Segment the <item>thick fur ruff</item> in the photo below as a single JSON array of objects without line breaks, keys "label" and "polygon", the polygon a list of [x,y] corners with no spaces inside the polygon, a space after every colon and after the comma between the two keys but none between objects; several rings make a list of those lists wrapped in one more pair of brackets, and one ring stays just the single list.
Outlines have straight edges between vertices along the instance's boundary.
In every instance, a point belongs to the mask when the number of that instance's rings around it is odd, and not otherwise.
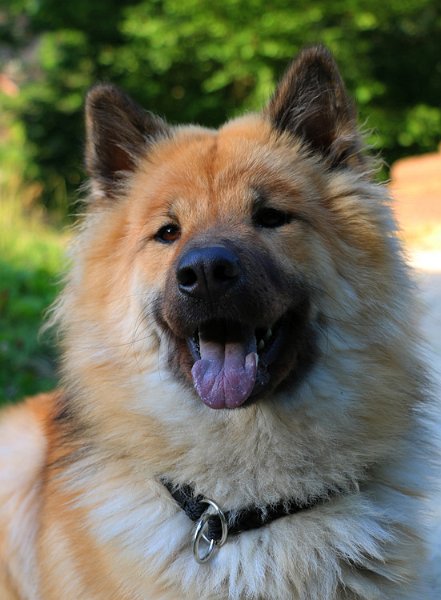
[{"label": "thick fur ruff", "polygon": [[[143,111],[113,86],[100,86],[90,92],[87,113],[88,135],[87,164],[91,178],[90,202],[72,250],[72,265],[64,290],[53,312],[63,347],[63,391],[35,398],[4,412],[0,425],[0,595],[2,599],[52,600],[167,599],[209,600],[429,600],[421,575],[425,559],[423,512],[429,487],[431,443],[423,421],[430,412],[423,366],[419,362],[416,305],[385,188],[372,181],[355,123],[354,113],[333,61],[325,49],[315,48],[304,51],[289,69],[265,112],[233,120],[217,131],[192,126],[175,128]],[[247,270],[243,298],[249,293],[251,313],[263,297],[268,311],[280,316],[279,306],[292,306],[285,282],[307,299],[301,325],[282,333],[287,344],[303,339],[271,374],[269,386],[238,408],[213,409],[195,393],[190,374],[192,359],[180,333],[186,325],[176,317],[184,300],[174,278],[177,265],[188,248],[214,242],[235,250]],[[343,491],[322,504],[230,538],[206,565],[197,564],[191,552],[192,523],[159,481],[164,476],[178,485],[187,483],[228,510],[323,495],[334,488]],[[186,320],[193,319],[193,305],[186,304]],[[274,212],[259,212],[264,201]]]}]

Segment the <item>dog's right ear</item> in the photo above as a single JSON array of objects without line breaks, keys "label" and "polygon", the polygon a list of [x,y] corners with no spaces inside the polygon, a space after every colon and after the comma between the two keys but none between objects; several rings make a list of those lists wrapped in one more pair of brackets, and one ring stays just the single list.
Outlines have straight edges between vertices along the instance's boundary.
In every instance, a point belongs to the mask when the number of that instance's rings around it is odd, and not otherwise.
[{"label": "dog's right ear", "polygon": [[144,110],[116,86],[108,84],[94,86],[88,94],[86,104],[86,167],[88,173],[97,185],[97,189],[107,197],[116,197],[121,190],[121,186],[128,174],[134,170],[140,158],[147,152],[150,145],[157,139],[169,135],[169,129],[166,123],[160,118]]},{"label": "dog's right ear", "polygon": [[361,140],[357,125],[355,108],[347,93],[336,63],[332,55],[325,47],[318,45],[303,50],[291,64],[278,86],[266,110],[266,114],[277,131],[290,133],[299,139],[312,151],[321,154],[331,168],[350,166],[364,169],[364,159]]}]

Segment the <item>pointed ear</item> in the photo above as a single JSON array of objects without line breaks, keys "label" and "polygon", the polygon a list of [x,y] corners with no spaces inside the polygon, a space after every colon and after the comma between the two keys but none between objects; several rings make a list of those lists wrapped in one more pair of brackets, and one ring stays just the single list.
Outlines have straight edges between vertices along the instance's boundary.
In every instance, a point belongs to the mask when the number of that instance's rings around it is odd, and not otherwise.
[{"label": "pointed ear", "polygon": [[268,116],[276,129],[280,131],[286,131],[301,139],[313,152],[319,152],[332,168],[347,166],[360,167],[364,161],[361,151],[362,146],[357,127],[355,108],[347,93],[336,64],[330,52],[322,46],[315,46],[302,51],[288,68],[266,110]]},{"label": "pointed ear", "polygon": [[158,117],[145,111],[140,107],[127,95],[115,86],[108,84],[96,86],[89,91],[86,103],[86,166],[88,173],[97,184],[99,190],[110,197],[117,195],[121,184],[130,172],[134,170],[140,157],[146,153],[150,145],[159,137],[167,136],[169,131],[166,123]]}]

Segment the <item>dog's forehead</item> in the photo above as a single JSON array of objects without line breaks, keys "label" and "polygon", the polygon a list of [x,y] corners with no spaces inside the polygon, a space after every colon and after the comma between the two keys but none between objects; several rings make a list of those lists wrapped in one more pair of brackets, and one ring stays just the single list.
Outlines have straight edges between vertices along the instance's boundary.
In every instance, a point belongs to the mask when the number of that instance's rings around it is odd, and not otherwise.
[{"label": "dog's forehead", "polygon": [[147,158],[137,177],[135,195],[139,197],[145,197],[149,210],[163,212],[166,206],[168,213],[183,217],[188,211],[213,215],[220,211],[230,215],[248,212],[250,205],[261,190],[289,186],[293,192],[302,187],[305,176],[305,169],[296,170],[295,163],[296,148],[291,148],[289,153],[277,144],[271,125],[260,117],[252,115],[229,122],[218,131],[192,127],[180,129],[172,140],[158,146],[153,156]]}]

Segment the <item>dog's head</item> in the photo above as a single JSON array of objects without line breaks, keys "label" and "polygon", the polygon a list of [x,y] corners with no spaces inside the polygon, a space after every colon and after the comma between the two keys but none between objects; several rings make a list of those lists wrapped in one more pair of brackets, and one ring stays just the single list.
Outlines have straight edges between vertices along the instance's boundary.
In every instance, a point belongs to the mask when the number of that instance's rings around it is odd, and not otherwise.
[{"label": "dog's head", "polygon": [[[290,67],[264,113],[233,120],[217,132],[195,127],[177,128],[142,110],[114,86],[98,86],[90,92],[87,104],[88,141],[86,162],[92,179],[94,203],[106,206],[106,211],[124,215],[124,230],[119,234],[128,247],[133,247],[133,259],[125,268],[136,271],[136,293],[141,317],[135,337],[146,328],[166,343],[168,363],[178,377],[193,388],[206,405],[213,408],[235,408],[287,384],[295,386],[313,364],[318,352],[316,337],[323,316],[318,309],[318,298],[326,293],[326,264],[333,239],[324,239],[340,215],[332,213],[329,196],[350,194],[340,175],[350,170],[353,179],[361,178],[365,165],[352,106],[331,55],[320,47],[304,51]],[[329,190],[330,181],[340,181],[340,189]],[[107,251],[121,252],[116,244]]]},{"label": "dog's head", "polygon": [[[94,413],[102,429],[108,416],[109,431],[138,432],[144,444],[144,429],[134,418],[142,413],[172,424],[173,436],[186,427],[186,440],[193,436],[215,436],[214,423],[254,423],[259,414],[278,419],[278,428],[288,427],[287,441],[298,435],[299,447],[315,453],[308,440],[323,432],[320,453],[327,455],[356,434],[366,450],[373,439],[385,439],[401,427],[407,413],[402,406],[416,396],[408,374],[413,373],[412,324],[408,322],[409,286],[384,188],[371,181],[370,165],[363,152],[353,107],[331,55],[317,46],[302,52],[289,68],[265,110],[233,120],[216,131],[194,126],[176,127],[141,109],[117,88],[103,84],[92,89],[87,100],[87,168],[91,178],[91,192],[68,283],[56,313],[64,331],[66,386],[79,401],[83,417]],[[372,442],[375,453],[382,445]]]}]

